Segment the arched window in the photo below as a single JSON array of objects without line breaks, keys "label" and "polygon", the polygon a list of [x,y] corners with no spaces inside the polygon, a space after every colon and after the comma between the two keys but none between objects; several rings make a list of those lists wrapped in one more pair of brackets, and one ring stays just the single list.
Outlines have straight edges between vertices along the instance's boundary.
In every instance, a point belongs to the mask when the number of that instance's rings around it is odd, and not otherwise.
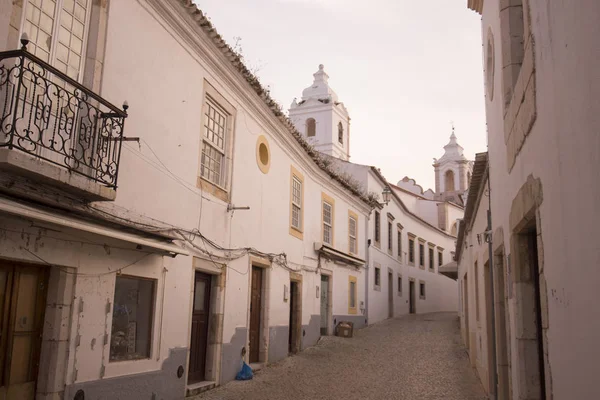
[{"label": "arched window", "polygon": [[311,118],[308,118],[306,122],[306,129],[307,137],[314,137],[316,132],[316,123],[315,119]]},{"label": "arched window", "polygon": [[446,192],[455,190],[455,183],[454,173],[452,170],[448,170],[445,174],[445,190]]},{"label": "arched window", "polygon": [[340,144],[343,144],[343,134],[344,130],[343,127],[342,122],[339,122],[338,125],[338,140]]}]

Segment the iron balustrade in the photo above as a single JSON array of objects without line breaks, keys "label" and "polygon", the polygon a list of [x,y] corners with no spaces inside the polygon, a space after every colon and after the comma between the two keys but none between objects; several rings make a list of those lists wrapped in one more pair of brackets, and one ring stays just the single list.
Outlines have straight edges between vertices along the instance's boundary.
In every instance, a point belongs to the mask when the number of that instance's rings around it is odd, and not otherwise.
[{"label": "iron balustrade", "polygon": [[127,103],[120,109],[49,64],[27,51],[25,42],[20,50],[0,52],[0,148],[7,148],[25,152],[67,169],[71,172],[80,174],[116,190],[125,119],[127,115]]}]

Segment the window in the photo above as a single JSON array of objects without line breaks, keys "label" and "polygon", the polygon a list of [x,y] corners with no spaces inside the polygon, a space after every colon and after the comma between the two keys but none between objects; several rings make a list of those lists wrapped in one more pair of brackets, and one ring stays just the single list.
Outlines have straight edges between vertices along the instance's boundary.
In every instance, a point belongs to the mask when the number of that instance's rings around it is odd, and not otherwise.
[{"label": "window", "polygon": [[392,222],[390,221],[388,221],[388,252],[391,254],[393,251],[393,237]]},{"label": "window", "polygon": [[307,137],[314,137],[316,133],[316,123],[315,119],[311,118],[310,118],[306,120],[306,131]]},{"label": "window", "polygon": [[352,276],[349,276],[349,295],[348,300],[349,298],[348,304],[349,314],[356,314],[357,312],[357,282],[356,277]]},{"label": "window", "polygon": [[434,249],[430,247],[429,250],[429,269],[433,271],[434,269],[434,258],[435,254]]},{"label": "window", "polygon": [[398,289],[398,295],[401,296],[402,294],[402,277],[400,276],[399,275],[397,279]]},{"label": "window", "polygon": [[303,238],[303,210],[304,212],[303,197],[304,190],[303,181],[303,175],[292,166],[290,176],[290,227],[289,231],[290,235],[302,240]]},{"label": "window", "polygon": [[442,266],[443,264],[443,255],[442,251],[438,251],[438,266]]},{"label": "window", "polygon": [[419,284],[419,293],[420,299],[424,299],[426,298],[425,283],[426,282],[421,281]]},{"label": "window", "polygon": [[375,273],[374,280],[374,284],[376,287],[380,287],[381,285],[381,268],[376,266],[374,269],[374,275]]},{"label": "window", "polygon": [[204,124],[204,131],[202,148],[201,167],[201,177],[218,186],[224,186],[224,181],[223,177],[224,173],[225,145],[225,133],[227,129],[227,114],[208,95],[205,103]]},{"label": "window", "polygon": [[409,263],[414,264],[415,260],[415,242],[414,238],[409,238]]},{"label": "window", "polygon": [[400,261],[402,261],[402,229],[398,229],[397,232],[397,256]]},{"label": "window", "polygon": [[357,221],[358,219],[356,214],[349,210],[348,228],[349,234],[349,252],[354,254],[358,254],[357,243],[357,231],[358,233]]},{"label": "window", "polygon": [[129,276],[117,276],[116,281],[113,310],[109,361],[120,361],[150,358],[154,306],[155,280],[141,278]]},{"label": "window", "polygon": [[26,3],[25,14],[22,31],[28,35],[30,42],[27,50],[49,63],[73,79],[81,82],[85,56],[86,37],[88,28],[91,8],[91,0],[31,0]]},{"label": "window", "polygon": [[332,215],[333,209],[332,205],[325,201],[323,203],[323,242],[332,245]]},{"label": "window", "polygon": [[[486,54],[486,68],[485,66],[487,93],[491,102],[493,100],[494,90],[495,61],[494,52],[494,38],[490,28],[488,31],[488,36]],[[470,182],[470,173],[468,173],[468,182]]]},{"label": "window", "polygon": [[343,144],[344,129],[343,128],[342,122],[339,122],[338,125],[338,140],[340,144]]},{"label": "window", "polygon": [[445,187],[444,191],[447,192],[456,190],[455,189],[455,182],[454,173],[452,170],[448,170],[445,174]]},{"label": "window", "polygon": [[422,267],[424,267],[425,263],[425,258],[424,243],[419,243],[419,265]]},{"label": "window", "polygon": [[375,226],[375,232],[374,237],[375,235],[375,240],[376,244],[380,243],[380,213],[377,211],[375,211],[375,222],[374,220]]},{"label": "window", "polygon": [[292,181],[292,227],[301,230],[302,228],[301,224],[302,198],[302,181],[294,175]]},{"label": "window", "polygon": [[321,194],[322,202],[322,241],[330,246],[334,246],[334,228],[335,208],[334,204],[335,200],[331,197],[324,193]]}]

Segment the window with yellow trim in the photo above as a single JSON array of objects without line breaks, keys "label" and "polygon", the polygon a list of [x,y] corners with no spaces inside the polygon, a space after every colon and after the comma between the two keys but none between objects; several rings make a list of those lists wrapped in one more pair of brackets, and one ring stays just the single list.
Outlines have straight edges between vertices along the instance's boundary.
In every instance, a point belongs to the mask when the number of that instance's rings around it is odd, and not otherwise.
[{"label": "window with yellow trim", "polygon": [[304,209],[304,203],[303,199],[304,195],[304,180],[302,174],[292,166],[290,176],[290,210],[289,225],[290,223],[289,233],[293,236],[299,239],[303,239],[303,233],[304,225],[303,221]]},{"label": "window with yellow trim", "polygon": [[349,252],[354,254],[358,254],[357,238],[358,240],[358,219],[356,214],[350,211],[349,212],[348,226],[349,238]]},{"label": "window with yellow trim", "polygon": [[324,193],[322,193],[322,216],[321,223],[322,227],[321,234],[323,243],[334,246],[334,234],[335,204],[335,200],[331,197]]}]

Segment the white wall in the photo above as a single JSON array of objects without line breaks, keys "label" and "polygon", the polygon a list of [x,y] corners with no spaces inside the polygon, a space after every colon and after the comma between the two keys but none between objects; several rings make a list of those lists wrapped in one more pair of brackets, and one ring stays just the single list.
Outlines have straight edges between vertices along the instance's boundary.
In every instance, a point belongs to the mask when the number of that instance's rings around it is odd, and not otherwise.
[{"label": "white wall", "polygon": [[[600,260],[595,238],[600,220],[597,204],[600,192],[597,182],[600,143],[597,128],[600,124],[600,114],[597,99],[600,94],[600,81],[596,78],[600,63],[595,40],[600,34],[600,7],[597,1],[529,0],[531,28],[535,44],[534,52],[536,84],[535,97],[537,118],[520,151],[512,170],[508,172],[503,116],[502,65],[501,38],[507,32],[501,32],[499,3],[484,2],[482,30],[485,45],[490,28],[495,38],[495,71],[493,100],[488,97],[486,103],[492,194],[493,229],[503,228],[506,253],[510,252],[510,214],[513,200],[530,175],[541,180],[543,195],[538,226],[543,242],[543,270],[546,288],[543,294],[547,300],[549,326],[547,335],[548,357],[551,367],[551,383],[554,398],[599,398],[600,392],[596,380],[595,368],[599,354],[596,339],[600,333],[600,310],[589,305],[597,303],[600,274],[597,267]],[[511,315],[511,333],[515,331],[515,298],[509,304]],[[519,352],[512,340],[512,366],[519,362]],[[517,386],[518,378],[513,367],[513,395],[519,395]]]}]

